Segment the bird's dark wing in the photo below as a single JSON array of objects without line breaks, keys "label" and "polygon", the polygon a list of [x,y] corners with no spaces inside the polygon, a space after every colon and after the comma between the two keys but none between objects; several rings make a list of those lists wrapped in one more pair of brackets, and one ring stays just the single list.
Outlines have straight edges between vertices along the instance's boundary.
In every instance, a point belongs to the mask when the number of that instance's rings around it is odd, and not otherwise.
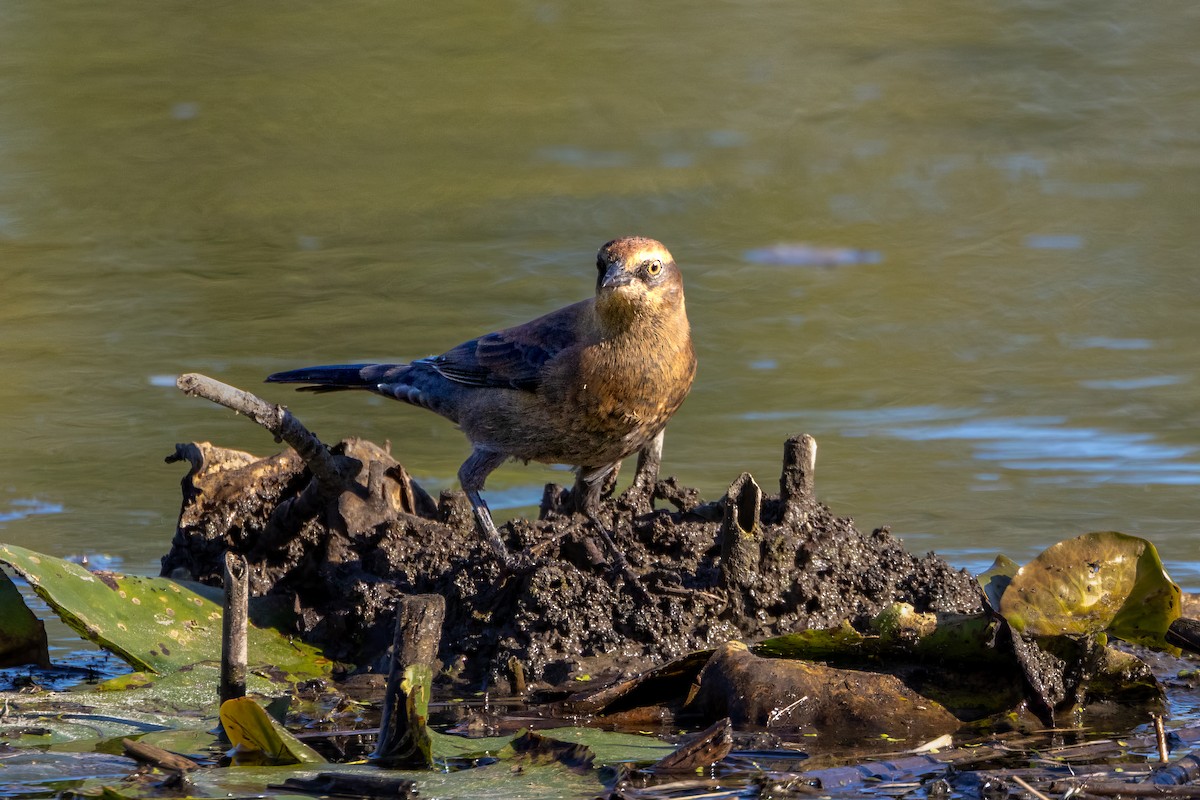
[{"label": "bird's dark wing", "polygon": [[576,328],[579,316],[590,301],[584,301],[564,308],[520,326],[488,334],[464,343],[441,355],[427,358],[413,363],[426,364],[447,379],[467,386],[506,388],[537,391],[544,365],[577,342]]}]

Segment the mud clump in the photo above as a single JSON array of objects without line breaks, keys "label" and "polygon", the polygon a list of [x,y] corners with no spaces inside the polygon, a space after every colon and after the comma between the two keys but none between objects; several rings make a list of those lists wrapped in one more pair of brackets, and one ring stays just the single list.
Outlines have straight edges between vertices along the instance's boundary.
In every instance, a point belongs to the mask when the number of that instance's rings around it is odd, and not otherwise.
[{"label": "mud clump", "polygon": [[384,448],[359,440],[344,440],[333,452],[359,468],[352,488],[335,493],[318,491],[302,459],[287,453],[262,459],[204,444],[180,445],[171,459],[190,462],[176,537],[162,563],[162,574],[219,585],[226,549],[248,557],[251,591],[301,638],[323,647],[330,657],[364,670],[385,672],[399,595],[437,593],[447,601],[440,655],[443,676],[465,688],[510,691],[518,671],[531,686],[558,685],[584,675],[614,677],[734,639],[754,640],[805,628],[863,623],[889,604],[902,600],[920,611],[978,612],[980,592],[972,578],[934,555],[913,556],[885,529],[861,533],[850,519],[836,517],[813,497],[814,441],[804,435],[787,441],[779,495],[764,495],[748,473],[737,478],[724,498],[709,503],[672,479],[604,498],[598,517],[623,552],[640,587],[615,567],[592,521],[571,512],[570,492],[548,485],[537,520],[516,519],[500,529],[510,549],[533,557],[528,568],[506,573],[477,532],[469,505],[459,491],[430,498]]}]

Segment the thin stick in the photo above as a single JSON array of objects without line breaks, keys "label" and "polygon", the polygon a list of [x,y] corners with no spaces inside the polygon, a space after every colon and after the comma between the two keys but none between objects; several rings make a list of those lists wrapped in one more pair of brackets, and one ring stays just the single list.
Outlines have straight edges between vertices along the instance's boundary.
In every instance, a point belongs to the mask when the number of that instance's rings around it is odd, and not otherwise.
[{"label": "thin stick", "polygon": [[322,493],[331,497],[346,488],[357,475],[362,466],[357,460],[333,456],[325,445],[283,406],[267,402],[253,394],[197,373],[189,373],[178,376],[176,386],[186,394],[204,398],[246,416],[292,447],[300,455],[322,488]]},{"label": "thin stick", "polygon": [[1018,775],[1011,775],[1012,780],[1019,786],[1027,791],[1031,794],[1038,800],[1051,800],[1048,796],[1036,789]]},{"label": "thin stick", "polygon": [[223,629],[220,686],[219,693],[221,703],[245,696],[248,653],[248,576],[246,560],[240,555],[226,551],[225,556]]},{"label": "thin stick", "polygon": [[129,739],[124,737],[121,744],[128,755],[138,761],[150,764],[161,769],[182,772],[190,771],[199,767],[198,763],[190,759],[151,744]]},{"label": "thin stick", "polygon": [[1153,722],[1159,759],[1160,763],[1164,764],[1169,763],[1169,753],[1162,714],[1155,714],[1153,717]]},{"label": "thin stick", "polygon": [[368,758],[373,764],[387,768],[432,766],[432,752],[424,717],[428,709],[420,707],[428,702],[429,682],[437,656],[445,614],[445,598],[439,595],[406,595],[399,598],[390,669],[376,749]]}]

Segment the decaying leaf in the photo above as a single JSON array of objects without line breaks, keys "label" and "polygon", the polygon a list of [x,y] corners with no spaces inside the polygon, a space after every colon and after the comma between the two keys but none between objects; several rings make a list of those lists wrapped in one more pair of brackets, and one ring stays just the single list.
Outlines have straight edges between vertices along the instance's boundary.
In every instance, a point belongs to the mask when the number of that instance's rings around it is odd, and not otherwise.
[{"label": "decaying leaf", "polygon": [[43,623],[28,609],[17,588],[5,572],[0,569],[0,668],[28,664],[49,667],[47,639]]},{"label": "decaying leaf", "polygon": [[431,693],[432,671],[428,664],[411,664],[403,668],[398,686],[389,686],[386,706],[380,726],[380,734],[377,748],[368,758],[377,765],[390,768],[433,767],[434,754],[428,724],[428,706]]},{"label": "decaying leaf", "polygon": [[661,773],[688,772],[704,769],[725,758],[732,751],[733,741],[731,720],[726,716],[695,736],[672,753],[662,758],[652,766],[652,771]]},{"label": "decaying leaf", "polygon": [[976,577],[992,610],[999,609],[1001,598],[1021,566],[1005,555],[998,555],[990,568]]},{"label": "decaying leaf", "polygon": [[502,756],[509,755],[536,763],[558,762],[576,772],[585,773],[590,770],[595,757],[590,748],[583,744],[556,739],[531,730],[526,730],[511,740],[507,748],[501,751]]},{"label": "decaying leaf", "polygon": [[250,697],[230,699],[221,705],[220,716],[223,729],[234,746],[232,753],[235,764],[268,764],[279,765],[309,763],[324,763],[325,759],[297,739],[268,715],[259,704]]},{"label": "decaying leaf", "polygon": [[1094,532],[1055,544],[1017,572],[1001,599],[999,610],[1017,632],[1037,636],[1069,634],[1083,635],[1106,632],[1125,640],[1158,648],[1169,647],[1164,637],[1172,622],[1180,616],[1180,588],[1170,580],[1153,545],[1144,539],[1117,532]]}]

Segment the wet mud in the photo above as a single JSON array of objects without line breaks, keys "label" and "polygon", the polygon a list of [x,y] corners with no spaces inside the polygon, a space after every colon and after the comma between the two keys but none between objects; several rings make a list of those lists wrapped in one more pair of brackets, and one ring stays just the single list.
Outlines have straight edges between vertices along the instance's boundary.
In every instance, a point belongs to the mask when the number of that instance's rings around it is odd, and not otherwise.
[{"label": "wet mud", "polygon": [[431,498],[384,449],[363,440],[344,440],[334,451],[358,469],[350,489],[333,492],[318,487],[301,458],[291,451],[263,459],[203,443],[179,446],[170,460],[190,463],[177,533],[162,564],[162,575],[219,585],[226,549],[246,555],[258,616],[269,612],[301,637],[357,670],[386,673],[399,596],[434,593],[445,597],[446,613],[439,653],[441,679],[461,689],[487,689],[500,693],[573,684],[585,679],[615,679],[693,651],[719,646],[733,639],[752,641],[804,628],[834,626],[845,620],[858,627],[892,602],[910,602],[918,611],[979,612],[979,588],[970,576],[934,555],[914,556],[885,529],[863,532],[816,500],[813,487],[815,443],[810,437],[794,437],[786,442],[778,493],[765,494],[748,473],[737,477],[726,496],[709,501],[671,479],[605,497],[598,515],[638,577],[636,586],[616,567],[592,521],[573,512],[568,490],[547,485],[538,520],[517,519],[500,528],[510,550],[530,554],[528,567],[506,572],[478,534],[469,505],[459,491]]}]

